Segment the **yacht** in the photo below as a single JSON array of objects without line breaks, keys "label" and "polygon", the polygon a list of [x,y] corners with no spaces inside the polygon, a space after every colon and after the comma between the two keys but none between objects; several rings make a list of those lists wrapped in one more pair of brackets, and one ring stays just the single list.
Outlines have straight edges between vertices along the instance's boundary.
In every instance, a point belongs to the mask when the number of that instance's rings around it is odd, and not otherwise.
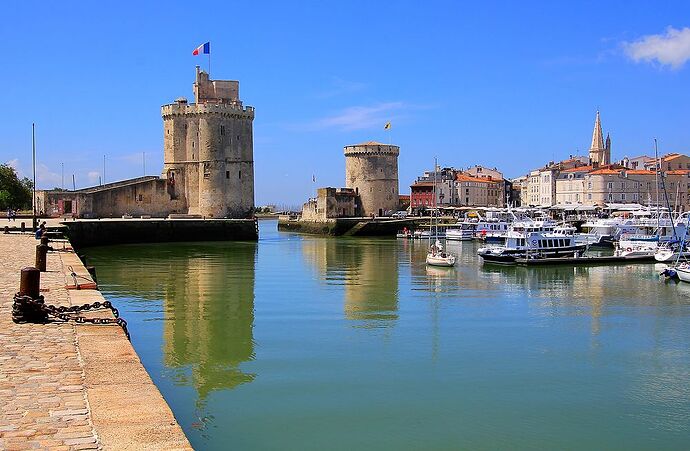
[{"label": "yacht", "polygon": [[506,235],[505,245],[499,245],[483,247],[478,250],[478,255],[486,262],[510,264],[515,262],[516,258],[544,258],[571,257],[581,253],[586,249],[585,245],[576,243],[574,234],[565,234],[561,232],[555,232],[553,224],[544,220],[536,221],[520,221],[513,224]]},{"label": "yacht", "polygon": [[451,240],[466,241],[471,240],[474,238],[477,222],[468,221],[457,222],[456,226],[459,225],[459,227],[447,228],[445,236],[446,240]]},{"label": "yacht", "polygon": [[[432,211],[431,226],[428,232],[429,244],[430,244],[426,259],[426,264],[432,266],[447,267],[451,267],[455,265],[456,259],[454,255],[445,250],[439,238],[441,236],[441,232],[445,238],[445,228],[442,233],[439,229],[438,219],[438,215],[433,213]],[[435,159],[434,166],[434,182],[433,189],[434,207],[436,207],[436,182],[437,162]],[[435,240],[434,244],[431,244],[432,236]]]},{"label": "yacht", "polygon": [[450,267],[454,266],[456,260],[454,255],[444,250],[443,246],[439,240],[436,240],[434,244],[430,248],[426,258],[427,265],[433,266]]}]

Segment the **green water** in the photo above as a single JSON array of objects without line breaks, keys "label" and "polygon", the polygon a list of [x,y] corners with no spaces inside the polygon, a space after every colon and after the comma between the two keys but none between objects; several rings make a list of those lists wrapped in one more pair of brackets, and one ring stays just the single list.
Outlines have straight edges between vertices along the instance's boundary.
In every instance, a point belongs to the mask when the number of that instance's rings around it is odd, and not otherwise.
[{"label": "green water", "polygon": [[86,249],[89,263],[96,266],[101,289],[129,322],[134,347],[196,449],[339,449],[689,449],[690,441],[690,285],[660,282],[654,265],[578,268],[526,268],[481,266],[474,243],[450,243],[449,248],[460,255],[455,269],[425,267],[426,244],[383,239],[332,239],[276,232],[275,221],[264,221],[259,243],[201,243],[123,246]]}]

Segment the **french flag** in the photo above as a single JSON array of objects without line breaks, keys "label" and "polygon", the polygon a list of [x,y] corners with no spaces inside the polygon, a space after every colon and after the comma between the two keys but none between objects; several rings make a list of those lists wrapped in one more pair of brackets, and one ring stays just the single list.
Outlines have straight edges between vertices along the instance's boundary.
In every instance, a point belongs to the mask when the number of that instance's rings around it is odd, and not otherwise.
[{"label": "french flag", "polygon": [[194,49],[193,53],[192,53],[194,56],[202,54],[210,54],[210,42],[207,42],[203,44]]}]

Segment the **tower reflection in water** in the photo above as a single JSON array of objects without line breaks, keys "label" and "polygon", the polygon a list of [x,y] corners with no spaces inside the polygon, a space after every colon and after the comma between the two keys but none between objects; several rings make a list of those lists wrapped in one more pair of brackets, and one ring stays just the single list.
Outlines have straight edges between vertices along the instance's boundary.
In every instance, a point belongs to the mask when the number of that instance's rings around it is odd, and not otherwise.
[{"label": "tower reflection in water", "polygon": [[369,328],[392,327],[398,318],[398,269],[399,257],[396,242],[391,240],[375,239],[326,239],[309,237],[304,239],[302,252],[305,259],[314,265],[320,280],[327,285],[335,285],[335,290],[344,290],[344,314],[346,319],[356,321],[354,326]]},{"label": "tower reflection in water", "polygon": [[165,286],[163,290],[164,308],[163,350],[166,367],[178,369],[174,374],[176,383],[195,386],[201,403],[213,390],[229,389],[254,380],[255,374],[243,372],[240,367],[241,363],[255,359],[253,338],[256,243],[229,243],[225,246],[195,247],[192,252],[170,265]]}]

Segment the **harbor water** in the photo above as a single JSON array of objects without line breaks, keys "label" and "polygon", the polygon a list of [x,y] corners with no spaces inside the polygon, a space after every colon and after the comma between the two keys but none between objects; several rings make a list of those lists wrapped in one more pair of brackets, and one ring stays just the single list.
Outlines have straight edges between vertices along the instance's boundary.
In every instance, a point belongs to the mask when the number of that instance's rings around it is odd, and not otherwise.
[{"label": "harbor water", "polygon": [[196,449],[322,450],[383,449],[687,449],[690,444],[690,285],[660,281],[655,264],[584,267],[514,267],[482,265],[473,242],[448,243],[448,249],[458,255],[456,268],[430,268],[425,265],[427,243],[392,239],[328,238],[277,232],[275,221],[260,221],[260,241],[128,245],[85,249],[89,264],[96,266],[100,288],[128,321],[134,347]]}]

